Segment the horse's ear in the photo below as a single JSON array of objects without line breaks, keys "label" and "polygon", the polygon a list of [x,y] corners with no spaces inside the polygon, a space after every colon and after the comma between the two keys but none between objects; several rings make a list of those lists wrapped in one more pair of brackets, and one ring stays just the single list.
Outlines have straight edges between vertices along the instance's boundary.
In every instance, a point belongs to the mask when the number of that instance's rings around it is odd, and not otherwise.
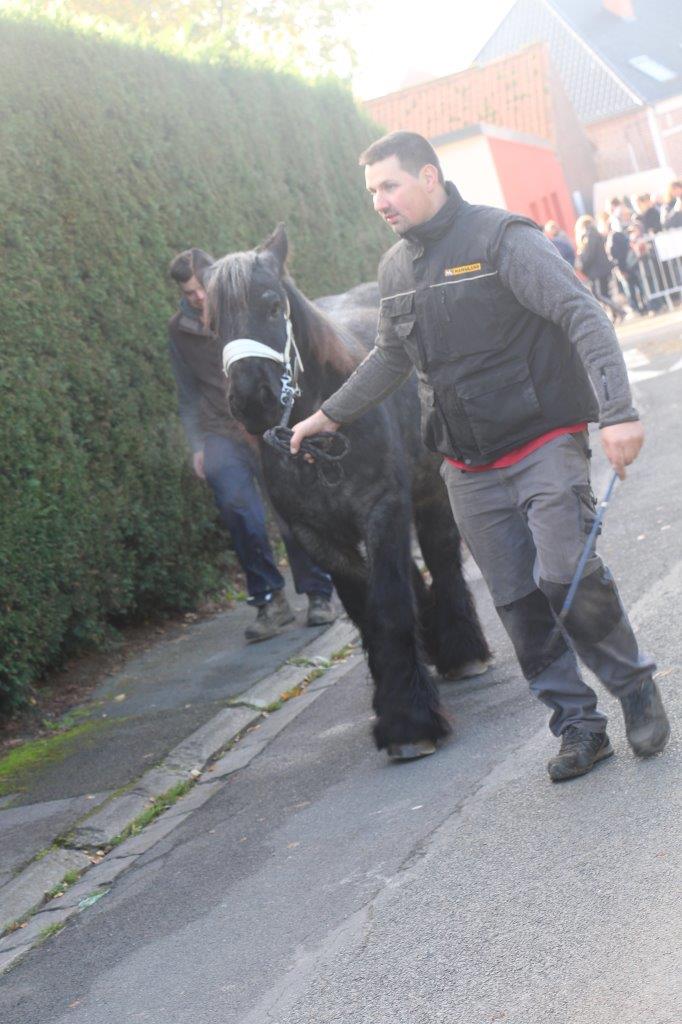
[{"label": "horse's ear", "polygon": [[268,252],[274,256],[281,270],[284,270],[285,265],[288,253],[288,240],[284,223],[280,222],[269,237],[262,243],[258,247],[256,251],[260,253]]}]

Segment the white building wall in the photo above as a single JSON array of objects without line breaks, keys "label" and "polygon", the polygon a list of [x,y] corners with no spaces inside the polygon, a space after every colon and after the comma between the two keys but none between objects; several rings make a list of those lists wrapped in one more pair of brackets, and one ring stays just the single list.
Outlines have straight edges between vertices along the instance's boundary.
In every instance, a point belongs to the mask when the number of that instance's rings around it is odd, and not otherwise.
[{"label": "white building wall", "polygon": [[439,157],[445,178],[454,182],[465,200],[472,203],[478,203],[507,208],[497,172],[487,140],[483,135],[478,136],[462,139],[436,146],[436,151]]}]

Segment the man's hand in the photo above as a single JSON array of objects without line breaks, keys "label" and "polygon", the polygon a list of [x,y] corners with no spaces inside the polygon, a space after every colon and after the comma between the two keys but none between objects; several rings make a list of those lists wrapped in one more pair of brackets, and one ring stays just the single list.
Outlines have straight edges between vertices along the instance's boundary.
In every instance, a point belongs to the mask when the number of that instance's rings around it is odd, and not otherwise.
[{"label": "man's hand", "polygon": [[292,436],[290,440],[290,450],[293,455],[297,454],[300,449],[301,443],[305,438],[319,433],[325,431],[336,431],[340,425],[326,416],[321,410],[319,410],[311,416],[297,424],[292,431]]},{"label": "man's hand", "polygon": [[204,458],[204,454],[202,449],[193,453],[192,458],[192,463],[194,471],[198,478],[205,481]]},{"label": "man's hand", "polygon": [[644,441],[644,430],[640,421],[632,421],[613,425],[602,428],[600,432],[602,444],[609,461],[621,480],[626,476],[625,467],[631,464],[637,457]]}]

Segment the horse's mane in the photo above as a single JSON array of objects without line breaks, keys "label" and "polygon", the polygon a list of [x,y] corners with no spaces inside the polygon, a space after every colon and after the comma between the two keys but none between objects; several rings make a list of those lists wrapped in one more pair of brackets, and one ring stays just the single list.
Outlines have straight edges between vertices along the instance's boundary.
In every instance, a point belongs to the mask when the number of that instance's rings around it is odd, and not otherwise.
[{"label": "horse's mane", "polygon": [[349,376],[365,356],[366,352],[353,334],[342,325],[331,320],[299,290],[290,276],[286,275],[282,282],[290,302],[292,323],[295,336],[313,339],[316,359],[322,365],[326,365],[343,376]]},{"label": "horse's mane", "polygon": [[207,289],[207,302],[209,323],[219,338],[222,338],[221,326],[226,322],[233,323],[238,332],[245,329],[250,284],[257,258],[256,251],[231,253],[217,260],[211,267],[204,278]]}]

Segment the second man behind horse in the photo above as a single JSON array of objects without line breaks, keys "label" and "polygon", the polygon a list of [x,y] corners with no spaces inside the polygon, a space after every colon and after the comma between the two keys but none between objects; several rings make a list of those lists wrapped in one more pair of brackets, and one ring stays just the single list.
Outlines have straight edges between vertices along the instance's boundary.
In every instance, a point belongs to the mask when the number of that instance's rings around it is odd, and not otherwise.
[{"label": "second man behind horse", "polygon": [[[267,534],[265,510],[258,486],[259,471],[257,450],[242,427],[232,417],[227,406],[221,358],[221,346],[203,324],[205,293],[200,275],[215,261],[201,249],[194,248],[180,253],[171,261],[170,274],[181,292],[180,309],[169,321],[169,354],[178,390],[179,412],[192,453],[192,465],[197,476],[209,484],[222,519],[230,532],[236,553],[246,577],[249,601],[257,607],[256,621],[245,630],[246,641],[253,643],[275,636],[280,628],[294,620],[294,614],[284,594],[284,580],[277,566]],[[307,626],[330,624],[336,617],[331,603],[332,585],[330,576],[313,563],[292,537],[286,524],[279,520],[279,526],[286,549],[297,593],[308,595]]]}]

